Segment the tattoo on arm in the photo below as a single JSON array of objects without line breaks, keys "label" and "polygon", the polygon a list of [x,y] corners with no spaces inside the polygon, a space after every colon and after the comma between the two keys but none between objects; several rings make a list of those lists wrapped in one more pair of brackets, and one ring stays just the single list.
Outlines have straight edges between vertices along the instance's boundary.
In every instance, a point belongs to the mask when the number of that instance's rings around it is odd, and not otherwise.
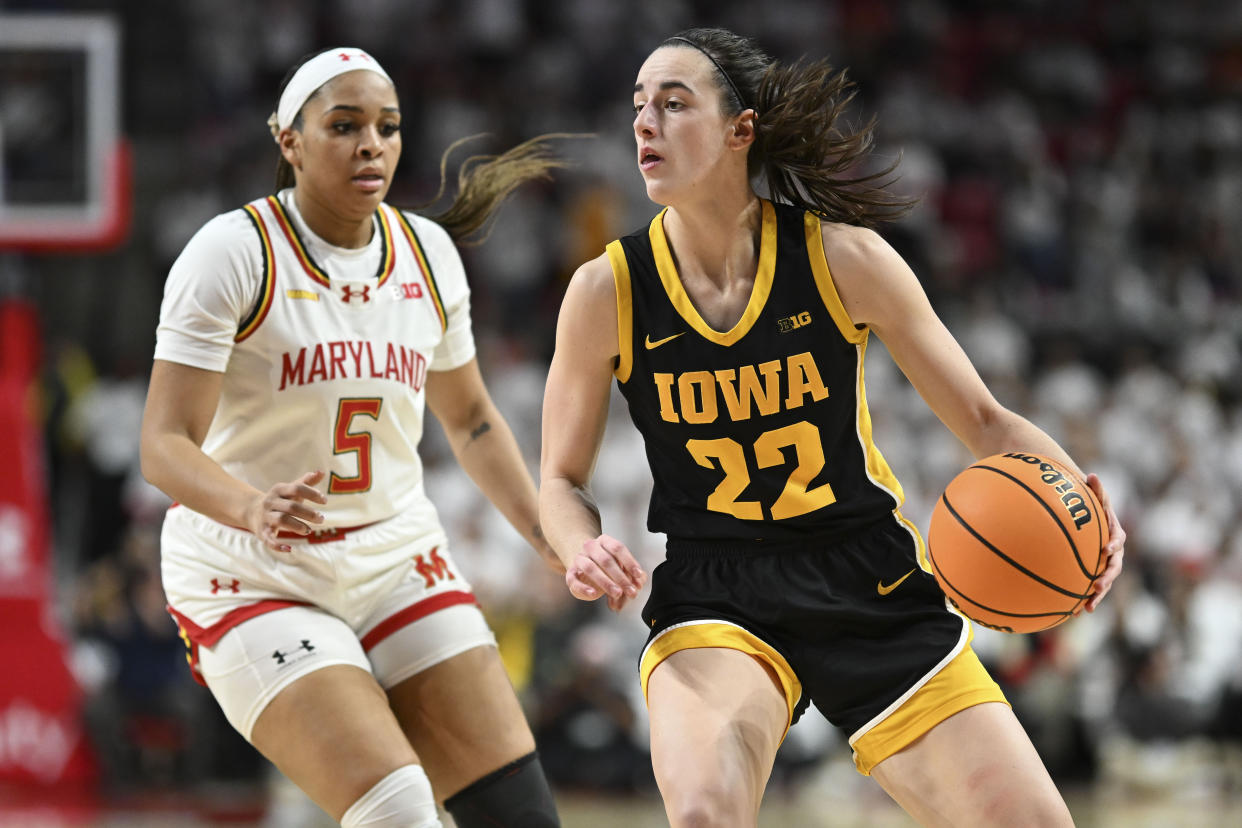
[{"label": "tattoo on arm", "polygon": [[472,441],[480,437],[484,434],[491,430],[490,422],[485,421],[470,432],[470,438]]}]

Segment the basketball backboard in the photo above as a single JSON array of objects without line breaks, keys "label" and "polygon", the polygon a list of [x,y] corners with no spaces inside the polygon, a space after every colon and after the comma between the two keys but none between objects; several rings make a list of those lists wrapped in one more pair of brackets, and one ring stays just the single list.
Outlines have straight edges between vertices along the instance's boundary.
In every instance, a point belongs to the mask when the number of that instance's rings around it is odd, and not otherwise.
[{"label": "basketball backboard", "polygon": [[131,186],[129,153],[120,131],[120,24],[108,15],[0,12],[0,250],[48,251],[105,249],[121,242],[128,231]]}]

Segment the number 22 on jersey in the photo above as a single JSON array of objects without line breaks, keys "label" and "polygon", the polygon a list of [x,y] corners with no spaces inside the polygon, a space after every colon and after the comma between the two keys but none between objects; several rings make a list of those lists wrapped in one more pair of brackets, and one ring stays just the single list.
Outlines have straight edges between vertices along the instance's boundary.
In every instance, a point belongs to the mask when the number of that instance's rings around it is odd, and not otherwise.
[{"label": "number 22 on jersey", "polygon": [[[836,498],[831,486],[827,483],[808,489],[809,484],[824,468],[825,456],[818,428],[809,421],[798,422],[764,432],[754,441],[753,448],[757,468],[764,469],[784,464],[786,459],[782,449],[794,447],[797,464],[788,477],[783,490],[770,509],[772,520],[780,520],[800,516],[832,504]],[[707,469],[718,467],[726,475],[707,498],[707,508],[745,520],[764,520],[763,508],[758,500],[741,501],[737,499],[752,481],[744,446],[731,438],[713,438],[687,440],[686,447],[696,462]]]}]

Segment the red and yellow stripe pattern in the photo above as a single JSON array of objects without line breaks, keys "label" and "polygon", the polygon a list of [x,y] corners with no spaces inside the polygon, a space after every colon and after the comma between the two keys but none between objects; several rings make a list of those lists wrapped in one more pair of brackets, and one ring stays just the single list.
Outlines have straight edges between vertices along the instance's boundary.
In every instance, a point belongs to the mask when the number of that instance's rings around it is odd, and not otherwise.
[{"label": "red and yellow stripe pattern", "polygon": [[413,253],[422,274],[427,292],[433,303],[443,331],[447,329],[447,317],[433,273],[412,225],[402,211],[396,210],[395,212],[399,220],[402,231]]},{"label": "red and yellow stripe pattern", "polygon": [[263,271],[260,299],[249,316],[243,320],[235,337],[235,342],[241,342],[250,336],[263,322],[271,308],[275,292],[276,270],[271,238],[266,225],[254,204],[247,204],[243,208],[259,235],[262,249]]},{"label": "red and yellow stripe pattern", "polygon": [[[330,277],[311,257],[297,230],[280,201],[274,194],[265,199],[269,205],[277,222],[304,270],[313,280],[326,287],[330,286]],[[381,237],[381,256],[377,273],[378,286],[382,286],[392,274],[395,266],[395,256],[391,228],[383,210],[381,208],[378,221]]]}]

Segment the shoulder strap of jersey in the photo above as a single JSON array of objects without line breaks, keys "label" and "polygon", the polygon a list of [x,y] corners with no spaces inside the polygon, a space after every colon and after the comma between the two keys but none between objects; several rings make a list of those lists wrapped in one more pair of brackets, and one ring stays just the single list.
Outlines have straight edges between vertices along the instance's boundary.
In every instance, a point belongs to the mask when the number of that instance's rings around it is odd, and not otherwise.
[{"label": "shoulder strap of jersey", "polygon": [[805,211],[804,216],[807,252],[810,264],[820,296],[842,336],[849,342],[857,344],[866,340],[868,331],[866,327],[858,328],[847,312],[836,288],[828,266],[824,247],[821,222],[820,218],[810,211]]},{"label": "shoulder strap of jersey", "polygon": [[310,255],[291,217],[277,195],[270,195],[251,204],[257,207],[260,203],[269,211],[275,226],[279,231],[278,237],[273,230],[273,237],[284,239],[307,275],[323,287],[331,287],[329,276]]},{"label": "shoulder strap of jersey", "polygon": [[433,270],[413,224],[405,211],[383,205],[380,210],[383,217],[385,209],[390,210],[396,219],[396,224],[410,249],[418,268],[427,294],[433,303],[443,331],[447,329],[447,316]]},{"label": "shoulder strap of jersey", "polygon": [[633,366],[633,304],[629,265],[620,240],[614,240],[608,244],[606,249],[613,275],[616,297],[617,322],[619,357],[614,373],[620,383],[628,382]]},{"label": "shoulder strap of jersey", "polygon": [[250,312],[241,322],[235,337],[235,342],[241,342],[253,334],[266,317],[271,307],[275,291],[276,273],[276,265],[270,232],[258,207],[265,200],[258,200],[245,205],[242,209],[249,219],[259,238],[262,258],[262,278],[257,300]]},{"label": "shoulder strap of jersey", "polygon": [[383,286],[394,272],[396,258],[393,232],[389,215],[389,211],[394,213],[399,212],[381,203],[376,212],[378,231],[381,237],[381,254],[377,272],[377,286]]}]

